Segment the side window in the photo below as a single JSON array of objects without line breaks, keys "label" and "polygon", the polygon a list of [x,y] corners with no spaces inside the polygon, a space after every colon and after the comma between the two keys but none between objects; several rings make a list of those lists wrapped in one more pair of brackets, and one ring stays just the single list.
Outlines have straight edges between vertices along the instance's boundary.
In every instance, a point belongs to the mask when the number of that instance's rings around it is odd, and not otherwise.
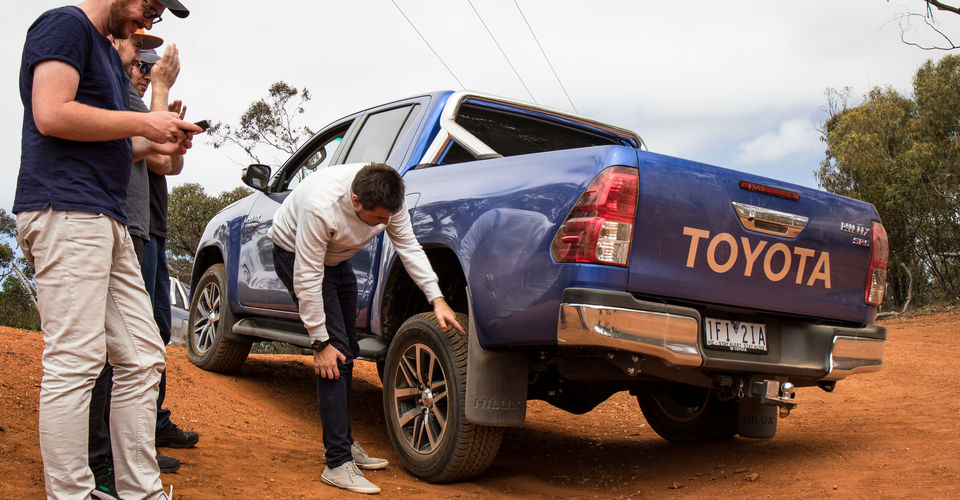
[{"label": "side window", "polygon": [[320,146],[303,162],[299,165],[287,180],[286,190],[292,190],[304,179],[321,168],[327,167],[332,160],[337,149],[341,143],[348,127],[344,127],[338,132],[322,141]]},{"label": "side window", "polygon": [[453,164],[472,161],[475,160],[471,153],[458,143],[452,140],[442,157],[438,163],[440,165]]},{"label": "side window", "polygon": [[384,162],[389,156],[396,143],[411,126],[417,117],[420,105],[418,104],[383,111],[369,115],[357,136],[349,153],[346,158],[346,163]]}]

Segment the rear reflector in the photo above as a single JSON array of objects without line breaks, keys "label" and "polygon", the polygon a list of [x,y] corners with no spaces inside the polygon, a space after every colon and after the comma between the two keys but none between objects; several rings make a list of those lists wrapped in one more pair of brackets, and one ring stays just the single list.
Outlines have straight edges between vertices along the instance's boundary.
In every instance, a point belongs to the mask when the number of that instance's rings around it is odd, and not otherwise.
[{"label": "rear reflector", "polygon": [[871,259],[865,293],[865,303],[874,306],[878,306],[882,303],[885,290],[886,276],[886,269],[889,253],[888,236],[881,222],[874,221],[872,232],[873,238]]},{"label": "rear reflector", "polygon": [[585,263],[606,264],[627,267],[637,203],[638,177],[636,169],[616,165],[606,169],[593,179],[562,224],[551,244],[551,254],[556,261],[562,263]]}]

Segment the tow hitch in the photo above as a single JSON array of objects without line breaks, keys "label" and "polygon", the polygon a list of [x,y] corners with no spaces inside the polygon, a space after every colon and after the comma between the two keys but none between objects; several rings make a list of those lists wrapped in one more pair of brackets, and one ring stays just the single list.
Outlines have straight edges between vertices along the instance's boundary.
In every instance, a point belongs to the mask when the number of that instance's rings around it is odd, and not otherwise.
[{"label": "tow hitch", "polygon": [[769,406],[775,406],[779,408],[779,414],[780,418],[785,418],[789,415],[790,411],[798,405],[796,398],[796,388],[792,383],[788,382],[781,383],[775,380],[769,380],[757,381],[751,380],[751,386],[759,386],[759,395],[761,404]]}]

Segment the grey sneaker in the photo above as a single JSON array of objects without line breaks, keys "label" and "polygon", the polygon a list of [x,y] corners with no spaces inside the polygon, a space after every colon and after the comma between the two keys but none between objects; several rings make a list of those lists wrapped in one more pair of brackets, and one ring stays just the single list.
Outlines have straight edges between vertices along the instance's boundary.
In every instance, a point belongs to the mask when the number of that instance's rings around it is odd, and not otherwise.
[{"label": "grey sneaker", "polygon": [[355,462],[351,461],[345,463],[340,466],[335,468],[325,467],[321,477],[323,482],[355,493],[372,494],[377,494],[381,492],[380,488],[366,479],[363,474],[357,466]]},{"label": "grey sneaker", "polygon": [[360,446],[358,442],[354,441],[351,447],[352,458],[359,468],[369,470],[376,470],[381,469],[387,466],[389,462],[385,459],[380,458],[370,457],[364,449]]}]

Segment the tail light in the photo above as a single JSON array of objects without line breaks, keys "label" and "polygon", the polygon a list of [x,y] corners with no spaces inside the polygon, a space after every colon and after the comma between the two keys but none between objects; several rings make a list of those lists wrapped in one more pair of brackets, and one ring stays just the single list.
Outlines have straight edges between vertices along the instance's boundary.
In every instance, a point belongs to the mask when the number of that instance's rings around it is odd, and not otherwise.
[{"label": "tail light", "polygon": [[886,276],[886,269],[889,251],[888,236],[881,222],[873,221],[873,233],[872,251],[867,283],[865,291],[865,302],[870,305],[879,306],[882,302],[885,290]]},{"label": "tail light", "polygon": [[639,182],[636,169],[622,166],[614,166],[606,169],[596,176],[578,200],[560,227],[551,244],[551,254],[558,263],[589,263],[627,266],[635,218]]}]

